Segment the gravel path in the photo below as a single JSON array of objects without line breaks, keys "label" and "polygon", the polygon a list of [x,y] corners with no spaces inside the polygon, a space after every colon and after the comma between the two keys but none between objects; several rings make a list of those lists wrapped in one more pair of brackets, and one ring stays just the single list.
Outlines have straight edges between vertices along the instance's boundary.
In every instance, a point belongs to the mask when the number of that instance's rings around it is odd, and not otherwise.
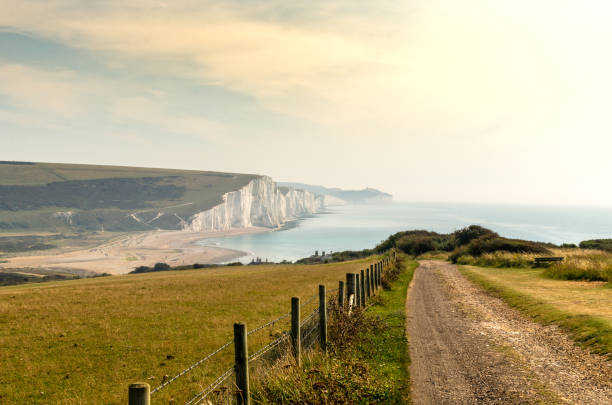
[{"label": "gravel path", "polygon": [[527,319],[502,301],[487,294],[463,277],[454,265],[438,261],[422,261],[415,274],[407,302],[407,329],[410,343],[412,396],[413,404],[531,404],[535,403],[558,404],[595,404],[612,405],[612,364],[600,356],[593,355],[576,345],[555,326],[542,326]]}]

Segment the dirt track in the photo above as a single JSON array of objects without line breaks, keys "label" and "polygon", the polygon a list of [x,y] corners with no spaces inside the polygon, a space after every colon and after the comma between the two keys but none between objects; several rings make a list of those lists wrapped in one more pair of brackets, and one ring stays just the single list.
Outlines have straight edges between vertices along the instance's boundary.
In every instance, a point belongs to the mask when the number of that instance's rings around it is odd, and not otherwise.
[{"label": "dirt track", "polygon": [[592,355],[574,344],[554,326],[545,327],[531,322],[499,300],[485,293],[463,277],[454,265],[436,261],[422,261],[416,272],[407,302],[407,328],[410,345],[412,399],[414,404],[523,404],[544,403],[601,404],[612,405],[612,364],[599,356]]}]

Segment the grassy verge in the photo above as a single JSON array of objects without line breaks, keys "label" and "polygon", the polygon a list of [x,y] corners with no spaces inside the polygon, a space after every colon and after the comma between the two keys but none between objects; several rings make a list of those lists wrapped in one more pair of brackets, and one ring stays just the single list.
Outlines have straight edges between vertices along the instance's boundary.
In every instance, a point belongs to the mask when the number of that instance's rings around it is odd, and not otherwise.
[{"label": "grassy verge", "polygon": [[569,333],[573,339],[594,352],[612,358],[612,290],[604,285],[594,287],[591,283],[549,280],[542,277],[542,270],[506,269],[490,269],[461,266],[460,271],[469,279],[491,293],[501,298],[510,305],[541,324],[556,324]]},{"label": "grassy verge", "polygon": [[336,321],[330,323],[329,337],[330,345],[328,356],[315,350],[304,356],[302,368],[288,367],[286,362],[280,361],[263,375],[257,377],[253,387],[253,402],[257,404],[306,404],[310,403],[403,404],[409,400],[409,380],[408,371],[409,359],[405,331],[405,302],[407,289],[417,265],[415,261],[404,260],[398,270],[393,280],[383,280],[386,287],[373,301],[374,305],[364,311],[358,311],[350,317],[337,316]]}]

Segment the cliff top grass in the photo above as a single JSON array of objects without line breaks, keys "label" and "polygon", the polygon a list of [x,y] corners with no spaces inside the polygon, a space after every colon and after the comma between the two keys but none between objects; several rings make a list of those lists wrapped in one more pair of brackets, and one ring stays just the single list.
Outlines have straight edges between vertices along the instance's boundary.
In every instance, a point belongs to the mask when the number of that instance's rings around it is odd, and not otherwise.
[{"label": "cliff top grass", "polygon": [[[43,163],[19,164],[9,162],[0,164],[0,232],[63,232],[70,230],[143,231],[157,228],[178,229],[181,220],[174,214],[184,218],[222,203],[222,194],[237,190],[259,176],[255,175],[202,171],[92,165]],[[144,222],[155,219],[160,212],[168,215],[157,219],[154,227],[131,219],[129,215],[137,211]],[[69,223],[68,218],[53,216],[58,212],[72,212],[79,211],[80,215]]]},{"label": "cliff top grass", "polygon": [[[249,330],[289,311],[291,296],[299,296],[304,300],[317,293],[318,285],[323,283],[332,291],[348,272],[356,272],[371,262],[366,260],[318,265],[263,265],[151,273],[0,288],[0,403],[49,403],[60,404],[93,403],[115,404],[126,403],[128,383],[144,380],[156,387],[165,375],[172,376],[203,357],[232,338],[232,324],[237,321],[246,321]],[[231,347],[203,366],[198,368],[154,396],[156,403],[167,403],[172,398],[182,403],[231,365],[233,353]],[[250,352],[270,340],[270,333],[278,333],[288,326],[281,324],[249,337]],[[317,299],[303,310],[303,317],[313,310]]]}]

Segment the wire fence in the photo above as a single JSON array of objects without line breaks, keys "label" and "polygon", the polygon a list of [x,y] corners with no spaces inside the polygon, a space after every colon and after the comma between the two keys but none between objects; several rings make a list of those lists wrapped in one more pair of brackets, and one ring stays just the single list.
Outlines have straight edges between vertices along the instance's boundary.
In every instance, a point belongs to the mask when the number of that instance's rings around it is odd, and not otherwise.
[{"label": "wire fence", "polygon": [[[360,291],[365,285],[368,290],[367,297],[374,296],[375,289],[379,287],[384,265],[391,262],[381,261],[367,268],[366,273],[368,277],[366,283],[355,283],[356,274],[347,273],[346,287],[340,280],[340,287],[326,291],[324,287],[320,287],[319,294],[314,295],[299,303],[298,313],[308,309],[315,300],[319,299],[319,304],[300,321],[296,335],[292,312],[285,313],[249,331],[245,330],[244,337],[245,345],[247,336],[251,338],[255,335],[282,323],[284,330],[279,331],[270,331],[269,342],[261,343],[264,337],[255,338],[256,346],[260,346],[244,359],[247,369],[265,369],[266,365],[272,364],[287,356],[291,353],[293,348],[295,357],[295,344],[293,336],[299,336],[302,351],[317,348],[317,344],[326,341],[327,327],[327,319],[332,314],[331,307],[327,302],[337,302],[341,309],[346,301],[348,314],[357,304],[366,309],[366,301],[360,304],[359,297],[366,297],[365,291]],[[236,335],[233,340],[229,340],[213,351],[179,372],[170,378],[164,377],[161,383],[150,391],[150,399],[157,398],[156,394],[196,369],[204,366],[231,346],[234,346],[235,362],[222,373],[212,378],[208,385],[202,385],[198,391],[192,391],[190,399],[183,403],[187,405],[197,405],[203,403],[223,404],[244,403],[238,399],[244,394],[244,388],[237,385],[239,370]],[[291,319],[291,330],[284,329]],[[322,320],[325,327],[325,333],[322,333]],[[246,347],[246,353],[253,347]],[[326,312],[320,312],[324,307]],[[215,363],[216,369],[220,365]],[[130,391],[130,402],[132,397]]]}]

